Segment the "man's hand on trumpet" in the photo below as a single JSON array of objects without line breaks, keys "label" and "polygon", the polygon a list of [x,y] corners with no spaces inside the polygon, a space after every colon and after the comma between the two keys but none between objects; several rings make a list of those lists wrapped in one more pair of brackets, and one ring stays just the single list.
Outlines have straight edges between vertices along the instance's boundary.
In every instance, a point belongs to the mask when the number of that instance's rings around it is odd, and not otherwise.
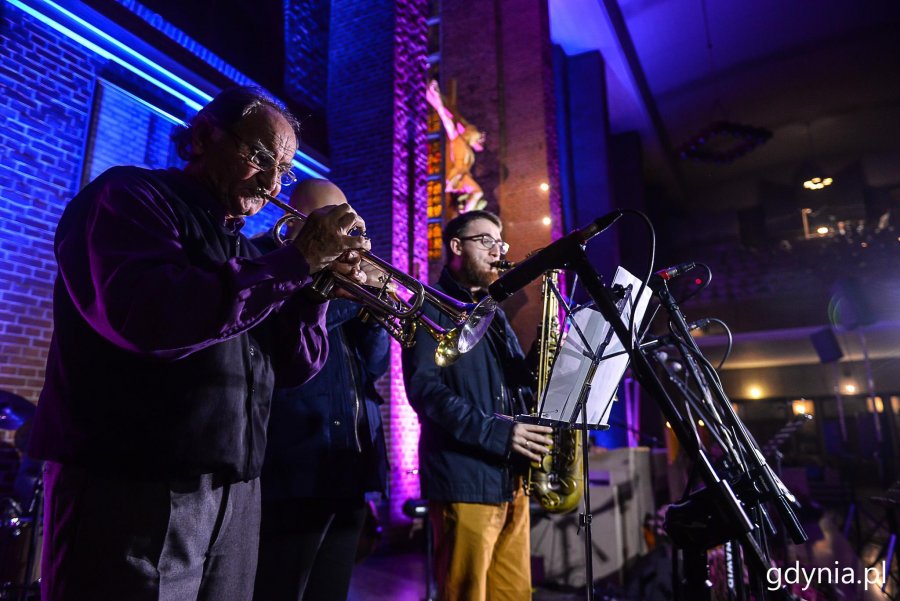
[{"label": "man's hand on trumpet", "polygon": [[359,250],[368,250],[372,247],[369,239],[363,235],[351,235],[352,231],[365,232],[365,221],[347,204],[343,204],[326,206],[312,211],[304,225],[293,241],[293,245],[304,255],[310,267],[311,275],[325,268],[352,279],[361,284],[366,284],[366,274],[361,267]]},{"label": "man's hand on trumpet", "polygon": [[361,268],[365,274],[367,279],[366,284],[371,288],[380,290],[386,286],[387,288],[386,292],[391,295],[395,294],[397,290],[397,284],[388,277],[390,276],[377,266],[370,262],[364,260],[361,264]]}]

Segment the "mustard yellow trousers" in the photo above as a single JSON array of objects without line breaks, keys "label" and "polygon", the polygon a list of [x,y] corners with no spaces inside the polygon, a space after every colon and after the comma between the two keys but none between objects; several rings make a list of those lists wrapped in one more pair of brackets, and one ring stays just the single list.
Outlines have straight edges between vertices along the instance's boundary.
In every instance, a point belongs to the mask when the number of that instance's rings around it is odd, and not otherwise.
[{"label": "mustard yellow trousers", "polygon": [[530,523],[528,498],[518,486],[513,501],[497,504],[455,503],[430,502],[429,507],[435,542],[435,574],[441,601],[526,601],[531,599],[530,542]]}]

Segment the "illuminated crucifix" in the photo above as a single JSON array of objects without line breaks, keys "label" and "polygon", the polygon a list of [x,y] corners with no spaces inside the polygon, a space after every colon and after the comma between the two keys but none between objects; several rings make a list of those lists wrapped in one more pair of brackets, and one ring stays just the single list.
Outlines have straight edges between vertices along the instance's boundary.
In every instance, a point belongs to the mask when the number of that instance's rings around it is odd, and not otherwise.
[{"label": "illuminated crucifix", "polygon": [[484,149],[485,133],[459,115],[457,107],[452,103],[453,111],[447,108],[437,82],[433,79],[429,84],[426,93],[426,98],[441,119],[448,141],[445,164],[446,178],[445,189],[456,201],[452,207],[459,213],[483,208],[487,205],[482,188],[471,175],[471,170],[475,160],[475,153],[480,152]]}]

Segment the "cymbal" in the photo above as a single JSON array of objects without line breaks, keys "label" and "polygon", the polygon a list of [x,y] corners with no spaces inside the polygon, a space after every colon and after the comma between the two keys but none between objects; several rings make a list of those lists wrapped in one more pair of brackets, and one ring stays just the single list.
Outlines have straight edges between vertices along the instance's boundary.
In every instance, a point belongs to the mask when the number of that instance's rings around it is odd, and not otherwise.
[{"label": "cymbal", "polygon": [[8,391],[0,390],[0,429],[11,430],[16,430],[27,420],[33,416],[35,412],[35,405],[24,398]]}]

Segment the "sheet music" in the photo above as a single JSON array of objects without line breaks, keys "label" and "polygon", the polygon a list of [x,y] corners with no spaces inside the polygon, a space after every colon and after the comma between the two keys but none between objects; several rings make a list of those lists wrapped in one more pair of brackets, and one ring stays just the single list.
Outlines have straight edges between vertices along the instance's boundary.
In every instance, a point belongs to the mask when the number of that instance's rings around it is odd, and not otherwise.
[{"label": "sheet music", "polygon": [[[588,376],[592,360],[592,353],[606,343],[592,381],[587,403],[587,417],[588,427],[606,427],[618,385],[627,367],[629,359],[622,344],[600,312],[590,307],[576,312],[573,317],[590,344],[587,348],[574,327],[570,327],[562,343],[552,371],[547,391],[540,410],[540,418],[581,425],[581,415],[578,403],[584,381]],[[618,304],[624,324],[628,325],[634,304],[632,300],[640,287],[641,281],[623,268],[618,267],[613,282],[626,290],[626,296]],[[635,328],[639,329],[652,294],[650,288],[645,288],[636,308]]]}]

